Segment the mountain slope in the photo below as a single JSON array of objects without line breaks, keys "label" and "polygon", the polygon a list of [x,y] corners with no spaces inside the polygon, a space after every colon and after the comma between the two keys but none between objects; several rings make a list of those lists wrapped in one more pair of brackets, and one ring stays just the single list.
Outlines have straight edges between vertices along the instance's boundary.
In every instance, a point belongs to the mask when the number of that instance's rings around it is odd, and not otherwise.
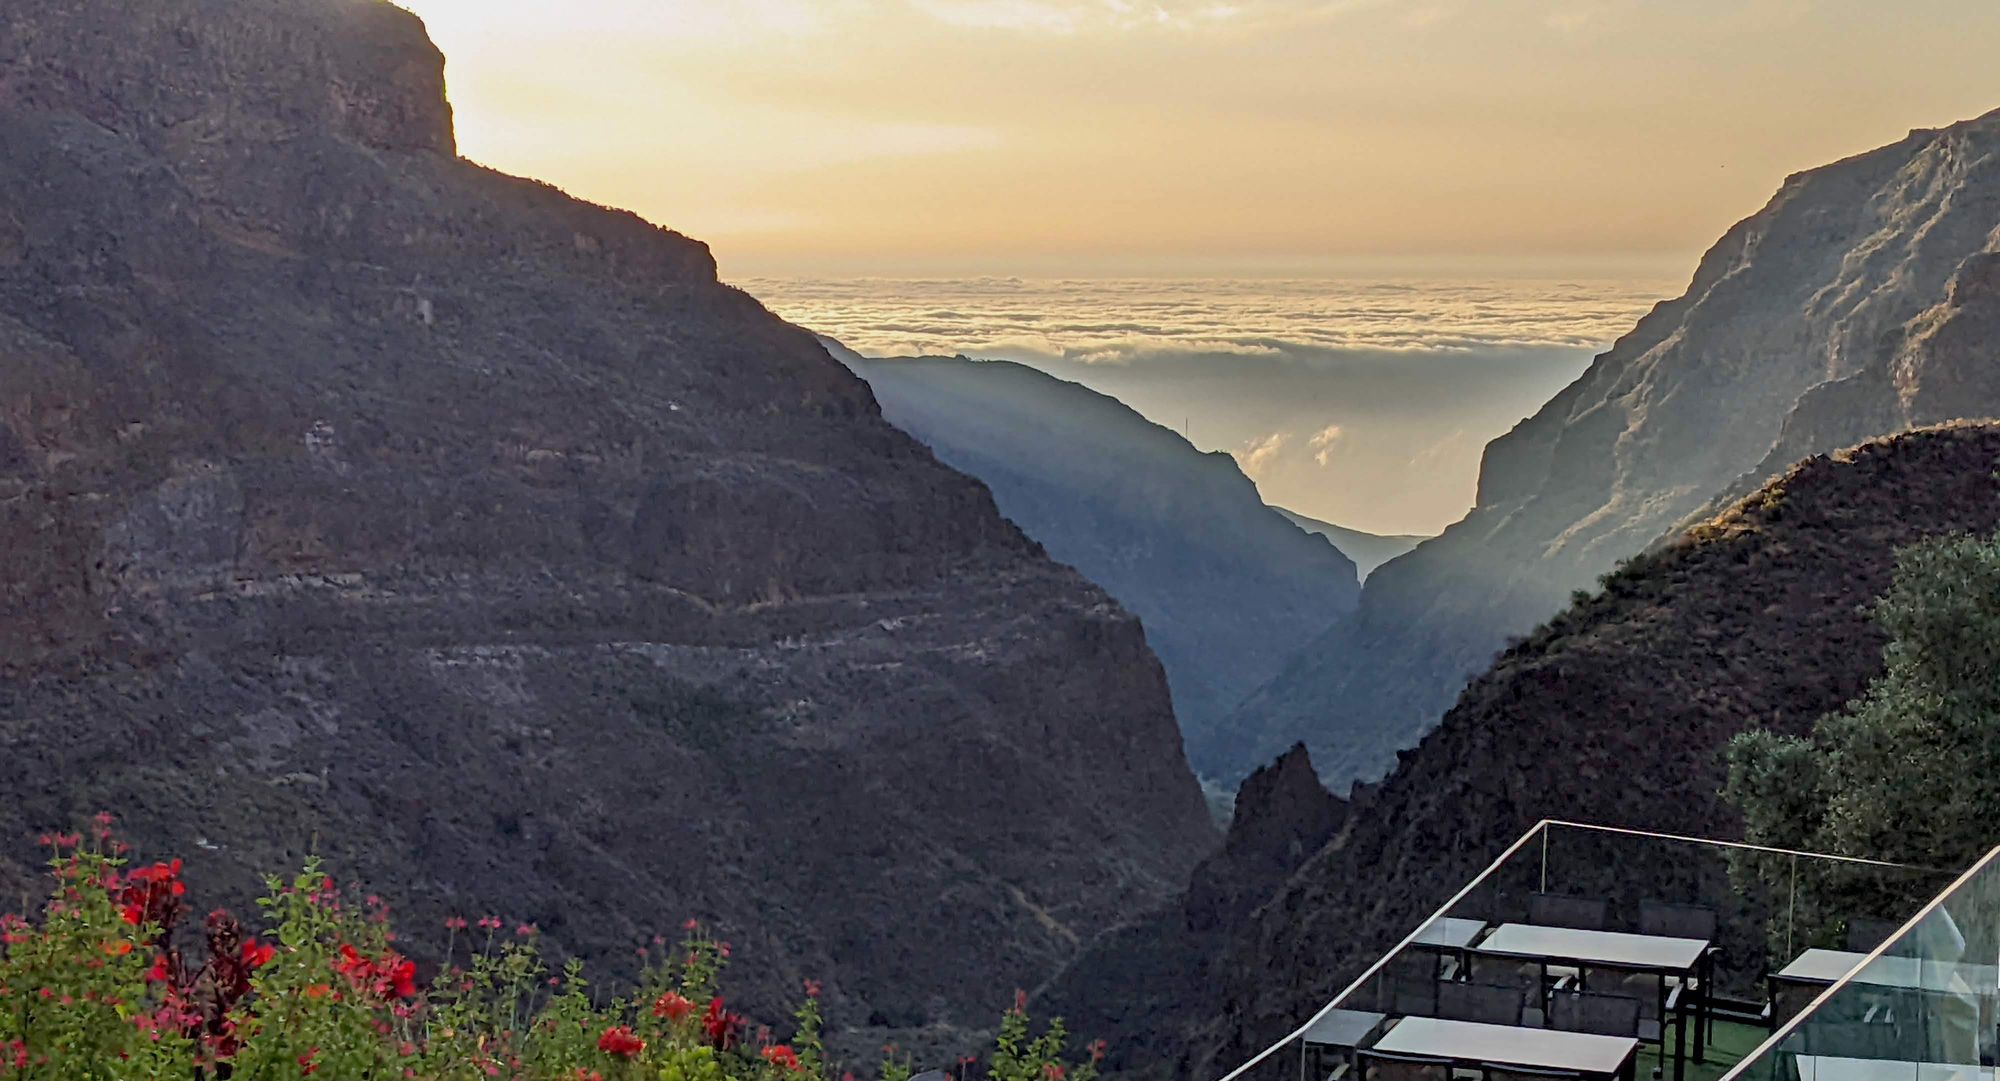
[{"label": "mountain slope", "polygon": [[1279,670],[1278,666],[1352,608],[1360,591],[1354,564],[1324,539],[1304,531],[1265,504],[1228,454],[1201,454],[1181,437],[1107,396],[1019,364],[949,358],[870,360],[836,347],[835,354],[871,384],[887,418],[928,445],[947,463],[987,482],[1002,512],[1061,561],[1075,567],[1141,618],[1149,641],[1167,670],[1191,762],[1200,774],[1228,758],[1212,739],[1215,721]]},{"label": "mountain slope", "polygon": [[1363,580],[1380,566],[1407,553],[1428,538],[1416,535],[1375,535],[1331,524],[1278,507],[1280,514],[1302,529],[1325,537],[1354,562]]},{"label": "mountain slope", "polygon": [[[1864,609],[1890,582],[1897,548],[1933,535],[2000,529],[2000,425],[1984,423],[1918,430],[1805,462],[1710,522],[1638,560],[1498,659],[1384,784],[1348,813],[1344,830],[1263,903],[1221,956],[1183,958],[1177,966],[1215,974],[1214,991],[1126,1029],[1125,1042],[1147,1048],[1148,1071],[1188,1077],[1218,1077],[1322,1004],[1534,823],[1549,817],[1723,838],[1741,835],[1735,815],[1719,801],[1723,748],[1733,735],[1755,725],[1798,733],[1852,698],[1881,670],[1884,637]],[[1169,965],[1154,950],[1138,950],[1121,964],[1135,968]]]},{"label": "mountain slope", "polygon": [[1754,488],[1793,460],[1913,425],[2000,414],[2000,387],[1987,334],[1996,318],[1995,256],[2000,245],[2000,112],[1940,130],[1915,132],[1896,144],[1790,178],[1767,208],[1736,226],[1704,257],[1685,296],[1659,305],[1570,387],[1486,451],[1476,508],[1462,521],[1369,578],[1359,611],[1303,653],[1225,723],[1244,752],[1233,772],[1240,773],[1303,736],[1331,784],[1378,777],[1394,764],[1394,751],[1414,743],[1503,644],[1558,609],[1564,597],[1680,526]]},{"label": "mountain slope", "polygon": [[14,897],[38,862],[27,833],[113,808],[146,850],[182,852],[203,894],[242,897],[315,846],[435,929],[444,915],[495,912],[539,923],[554,945],[627,970],[646,936],[697,915],[746,945],[748,1005],[771,1015],[807,975],[823,978],[835,1026],[904,1026],[990,1017],[996,989],[1038,981],[1094,934],[1168,895],[1208,846],[1204,803],[1181,755],[1164,677],[1133,618],[1002,520],[986,491],[881,419],[869,391],[810,338],[718,281],[707,249],[687,238],[456,159],[440,57],[413,16],[373,0],[18,0],[0,8],[0,543],[0,893]]}]

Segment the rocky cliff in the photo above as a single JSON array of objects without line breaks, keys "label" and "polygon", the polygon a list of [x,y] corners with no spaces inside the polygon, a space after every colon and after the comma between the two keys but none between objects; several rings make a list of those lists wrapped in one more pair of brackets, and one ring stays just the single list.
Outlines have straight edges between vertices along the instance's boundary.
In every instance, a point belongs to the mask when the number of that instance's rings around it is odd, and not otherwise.
[{"label": "rocky cliff", "polygon": [[1919,424],[2000,414],[1992,331],[1999,317],[2000,113],[1938,130],[1918,131],[1892,145],[1792,177],[1765,209],[1736,226],[1704,257],[1685,295],[1660,305],[1541,411],[1487,448],[1475,510],[1444,534],[1370,576],[1359,611],[1299,656],[1224,725],[1243,749],[1238,775],[1303,736],[1334,786],[1384,775],[1512,635],[1523,634],[1617,563],[1757,487],[1797,459]]},{"label": "rocky cliff", "polygon": [[[1506,653],[1461,698],[1334,838],[1277,891],[1247,906],[1253,915],[1219,954],[1183,962],[1215,977],[1214,990],[1132,1024],[1133,1041],[1159,1050],[1142,1064],[1148,1072],[1185,1077],[1217,1077],[1293,1027],[1413,927],[1538,820],[1552,817],[1723,838],[1741,834],[1735,815],[1719,801],[1723,747],[1734,734],[1757,725],[1798,733],[1855,696],[1881,669],[1884,638],[1864,609],[1890,582],[1897,548],[1930,536],[2000,529],[2000,425],[1985,422],[1919,430],[1804,462],[1715,519],[1635,560]],[[1119,959],[1098,959],[1099,967],[1117,972]],[[1129,966],[1162,964],[1149,953]]]},{"label": "rocky cliff", "polygon": [[1306,748],[1297,745],[1277,761],[1252,773],[1238,792],[1237,807],[1224,846],[1194,870],[1186,895],[1098,940],[1038,996],[1038,1008],[1066,1018],[1076,1030],[1121,1034],[1108,1050],[1107,1069],[1115,1073],[1158,1074],[1173,1061],[1163,1052],[1187,1048],[1186,1031],[1200,1026],[1203,1008],[1215,1005],[1218,986],[1234,986],[1241,975],[1224,971],[1235,938],[1249,928],[1258,908],[1355,816],[1366,813],[1366,792],[1354,803],[1335,797],[1320,784]]},{"label": "rocky cliff", "polygon": [[238,899],[315,848],[405,908],[408,927],[492,911],[539,923],[554,945],[625,970],[650,933],[701,916],[742,947],[749,1006],[773,1012],[806,975],[823,979],[835,1026],[902,1029],[988,1018],[1012,986],[1036,984],[1098,933],[1174,891],[1211,842],[1203,801],[1181,754],[1165,680],[1136,620],[1001,519],[987,491],[882,420],[870,392],[808,336],[718,281],[707,249],[686,237],[455,158],[441,59],[414,17],[377,0],[14,0],[0,9],[0,573],[0,894],[16,896],[36,857],[13,840],[106,807],[122,813],[146,854],[183,854],[199,890]]},{"label": "rocky cliff", "polygon": [[926,443],[947,463],[986,482],[1004,514],[1061,561],[1075,567],[1142,619],[1150,643],[1165,666],[1191,763],[1199,774],[1224,767],[1234,754],[1215,743],[1215,724],[1246,695],[1277,674],[1283,662],[1353,608],[1360,590],[1355,564],[1333,545],[1265,505],[1256,488],[1227,454],[1202,454],[1180,436],[1107,396],[1016,363],[948,358],[869,360],[835,345],[833,352],[870,383],[888,419]]}]

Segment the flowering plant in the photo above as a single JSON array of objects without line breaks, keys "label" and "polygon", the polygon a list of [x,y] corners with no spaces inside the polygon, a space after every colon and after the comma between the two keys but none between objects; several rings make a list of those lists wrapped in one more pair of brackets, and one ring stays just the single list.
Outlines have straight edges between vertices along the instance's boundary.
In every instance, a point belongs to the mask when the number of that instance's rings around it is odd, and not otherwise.
[{"label": "flowering plant", "polygon": [[[291,879],[270,879],[260,905],[267,930],[254,932],[225,912],[209,913],[198,931],[206,955],[197,963],[178,946],[189,908],[179,861],[136,865],[112,834],[110,816],[99,816],[92,834],[47,835],[53,890],[38,914],[0,915],[0,1081],[189,1081],[307,1077],[449,1081],[855,1081],[826,1058],[818,982],[806,980],[789,1039],[779,1040],[729,1008],[718,984],[730,950],[690,920],[676,948],[655,937],[644,974],[629,996],[593,996],[578,961],[549,972],[533,924],[506,933],[499,917],[448,920],[447,962],[427,987],[399,949],[384,902],[340,887],[315,858]],[[1024,996],[1017,995],[990,1061],[991,1081],[1093,1081],[1101,1044],[1079,1065],[1066,1064],[1061,1021],[1031,1038]],[[883,1081],[906,1079],[912,1066],[890,1054]],[[971,1081],[976,1059],[957,1063],[955,1081]]]}]

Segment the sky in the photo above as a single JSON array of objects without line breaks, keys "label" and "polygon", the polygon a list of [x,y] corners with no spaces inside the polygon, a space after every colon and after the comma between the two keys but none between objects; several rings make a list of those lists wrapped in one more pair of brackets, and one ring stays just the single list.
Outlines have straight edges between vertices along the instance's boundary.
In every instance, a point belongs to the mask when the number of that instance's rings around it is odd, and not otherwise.
[{"label": "sky", "polygon": [[1764,202],[1786,174],[2000,106],[1991,45],[2000,38],[2000,4],[1985,0],[830,0],[408,0],[444,50],[465,155],[624,208],[712,243],[728,276],[800,275],[1429,273],[1684,274],[1711,239]]}]

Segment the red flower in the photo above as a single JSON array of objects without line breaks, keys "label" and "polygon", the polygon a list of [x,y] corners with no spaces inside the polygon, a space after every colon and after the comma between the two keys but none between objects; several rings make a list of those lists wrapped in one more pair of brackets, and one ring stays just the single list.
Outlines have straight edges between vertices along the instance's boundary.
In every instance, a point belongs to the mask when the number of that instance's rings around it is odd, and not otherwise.
[{"label": "red flower", "polygon": [[703,1021],[703,1028],[713,1046],[719,1050],[727,1050],[735,1041],[744,1021],[739,1015],[725,1010],[723,1001],[719,996],[711,1000]]},{"label": "red flower", "polygon": [[798,1072],[803,1068],[798,1056],[788,1045],[781,1044],[764,1049],[762,1056],[767,1062],[790,1072]]},{"label": "red flower", "polygon": [[168,863],[156,863],[149,867],[134,870],[125,876],[122,886],[114,881],[111,886],[121,907],[121,916],[132,927],[151,923],[169,932],[184,910],[186,905],[180,899],[186,894],[186,886],[179,879],[183,863],[178,858]]},{"label": "red flower", "polygon": [[273,959],[277,951],[274,947],[252,940],[241,943],[241,962],[247,967],[253,969],[261,967]]},{"label": "red flower", "polygon": [[350,944],[343,944],[339,949],[340,959],[334,963],[335,970],[348,977],[356,986],[370,990],[383,999],[415,997],[415,963],[403,958],[393,950],[386,951],[380,959],[364,957]]},{"label": "red flower", "polygon": [[675,992],[669,991],[660,996],[653,1005],[652,1012],[657,1017],[663,1018],[672,1023],[678,1023],[692,1013],[696,1006],[692,1001]]},{"label": "red flower", "polygon": [[812,999],[818,999],[821,993],[821,985],[819,981],[810,979],[803,980],[804,991],[807,998]]},{"label": "red flower", "polygon": [[599,1038],[597,1043],[598,1049],[614,1057],[633,1058],[644,1050],[645,1044],[628,1026],[615,1026],[606,1029]]}]

